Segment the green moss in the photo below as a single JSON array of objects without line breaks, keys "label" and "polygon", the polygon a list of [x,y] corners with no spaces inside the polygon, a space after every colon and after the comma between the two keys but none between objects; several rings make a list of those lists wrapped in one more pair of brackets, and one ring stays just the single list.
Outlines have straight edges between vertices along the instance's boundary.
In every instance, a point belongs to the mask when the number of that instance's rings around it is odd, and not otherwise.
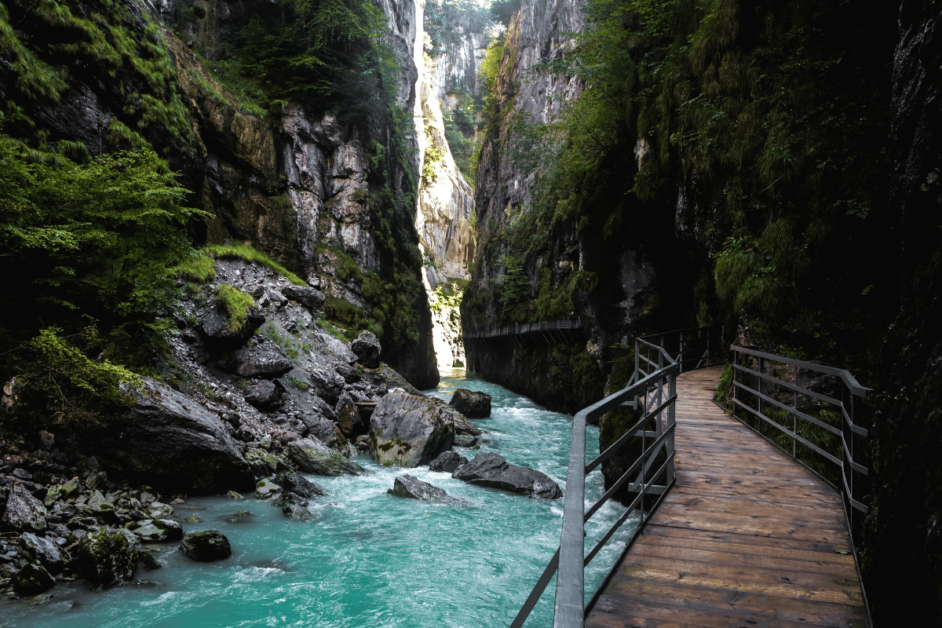
[{"label": "green moss", "polygon": [[282,275],[292,283],[301,286],[307,286],[307,283],[299,277],[261,252],[248,245],[236,245],[232,246],[220,245],[211,245],[202,250],[215,258],[226,259],[239,259],[262,264]]},{"label": "green moss", "polygon": [[194,251],[186,261],[170,269],[178,276],[189,281],[200,283],[205,283],[215,278],[216,274],[214,264],[214,260],[201,251]]},{"label": "green moss", "polygon": [[288,377],[288,384],[293,387],[299,390],[304,391],[308,391],[310,387],[308,383],[293,377]]},{"label": "green moss", "polygon": [[236,334],[242,331],[247,321],[249,309],[255,307],[255,303],[251,296],[246,294],[240,290],[227,284],[221,284],[214,289],[215,301],[226,309],[228,316],[228,329],[231,333]]}]

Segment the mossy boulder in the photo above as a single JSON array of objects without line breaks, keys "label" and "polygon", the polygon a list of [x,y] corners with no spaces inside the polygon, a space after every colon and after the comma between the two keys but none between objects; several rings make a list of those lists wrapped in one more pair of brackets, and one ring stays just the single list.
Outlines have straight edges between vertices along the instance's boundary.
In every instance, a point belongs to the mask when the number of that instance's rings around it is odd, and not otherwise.
[{"label": "mossy boulder", "polygon": [[332,476],[347,475],[358,475],[364,472],[363,468],[349,460],[317,439],[309,438],[295,440],[288,445],[287,451],[290,458],[302,471],[318,475]]},{"label": "mossy boulder", "polygon": [[85,536],[79,543],[73,555],[75,568],[82,579],[94,588],[117,586],[132,579],[140,560],[137,550],[126,534],[121,531],[106,527],[96,534]]},{"label": "mossy boulder", "polygon": [[407,474],[395,478],[393,488],[388,490],[387,493],[396,497],[416,499],[424,501],[439,503],[461,504],[466,502],[457,498],[448,495],[444,490],[418,479],[413,476]]},{"label": "mossy boulder", "polygon": [[217,530],[209,530],[186,534],[181,544],[181,549],[187,556],[196,561],[203,562],[209,562],[228,558],[232,553],[231,545],[226,537]]},{"label": "mossy boulder", "polygon": [[25,595],[35,595],[43,592],[51,588],[55,584],[56,580],[45,567],[37,563],[28,563],[13,576],[12,583],[15,591]]},{"label": "mossy boulder", "polygon": [[386,466],[414,467],[427,464],[452,447],[455,435],[455,429],[451,414],[444,404],[428,398],[409,394],[400,390],[394,390],[385,396],[377,405],[370,419],[370,455],[377,462]]}]

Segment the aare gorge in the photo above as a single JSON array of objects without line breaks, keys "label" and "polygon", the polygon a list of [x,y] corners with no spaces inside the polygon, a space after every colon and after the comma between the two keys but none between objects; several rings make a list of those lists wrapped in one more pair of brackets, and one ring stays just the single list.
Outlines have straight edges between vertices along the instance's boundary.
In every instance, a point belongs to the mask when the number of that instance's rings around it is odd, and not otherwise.
[{"label": "aare gorge", "polygon": [[936,34],[942,0],[900,0],[864,8],[841,0],[63,0],[0,0],[0,487],[0,625],[151,626],[942,626],[941,370],[942,321],[942,54]]}]

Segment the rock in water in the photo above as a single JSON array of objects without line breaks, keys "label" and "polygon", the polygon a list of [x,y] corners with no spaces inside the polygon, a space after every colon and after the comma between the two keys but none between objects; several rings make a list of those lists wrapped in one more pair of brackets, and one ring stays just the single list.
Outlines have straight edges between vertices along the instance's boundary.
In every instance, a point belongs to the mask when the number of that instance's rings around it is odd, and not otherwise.
[{"label": "rock in water", "polygon": [[21,483],[16,482],[9,491],[6,506],[2,520],[3,526],[21,532],[26,531],[43,532],[46,528],[47,510],[40,501],[33,497]]},{"label": "rock in water", "polygon": [[313,288],[293,285],[288,286],[280,291],[287,298],[302,304],[312,312],[318,310],[324,303],[326,299],[325,295],[321,292]]},{"label": "rock in water", "polygon": [[493,453],[483,453],[477,455],[474,459],[460,467],[453,473],[452,477],[477,485],[501,489],[533,497],[548,499],[557,499],[563,495],[559,486],[550,478],[541,472],[507,463],[500,455]]},{"label": "rock in water", "polygon": [[364,366],[368,368],[376,368],[380,365],[381,346],[377,337],[371,331],[363,330],[355,340],[351,344],[350,348],[357,357],[357,361]]},{"label": "rock in water", "polygon": [[418,500],[440,503],[464,503],[463,500],[458,499],[448,495],[444,490],[422,481],[410,475],[406,474],[395,478],[393,488],[386,491],[390,494],[398,497],[420,499]]},{"label": "rock in water", "polygon": [[191,559],[201,562],[208,562],[228,558],[232,553],[231,545],[226,537],[220,532],[216,530],[209,530],[187,534],[183,539],[181,546],[182,551]]},{"label": "rock in water", "polygon": [[377,405],[370,419],[370,455],[376,462],[388,466],[412,467],[427,464],[453,445],[455,430],[448,412],[428,398],[411,395],[398,389],[387,394]]},{"label": "rock in water", "polygon": [[75,553],[75,563],[79,574],[91,587],[111,587],[130,580],[133,576],[140,561],[138,553],[133,545],[123,533],[106,527],[96,534],[86,536],[80,541]]},{"label": "rock in water", "polygon": [[277,381],[262,380],[253,384],[246,389],[244,394],[244,398],[249,404],[262,411],[271,411],[275,410],[281,406],[283,402],[282,398],[285,389],[281,382]]},{"label": "rock in water", "polygon": [[289,458],[303,471],[317,475],[336,476],[348,474],[357,475],[364,472],[363,468],[350,461],[336,451],[331,449],[315,438],[307,438],[293,441],[289,444],[287,449]]},{"label": "rock in water", "polygon": [[225,308],[220,305],[215,305],[203,311],[200,316],[200,326],[206,338],[207,343],[218,349],[236,347],[247,341],[266,320],[264,315],[256,308],[249,308],[247,315],[247,319],[239,331],[234,333],[229,330],[229,317]]},{"label": "rock in water", "polygon": [[326,495],[324,491],[294,470],[288,470],[278,474],[274,480],[286,491],[307,498]]},{"label": "rock in water", "polygon": [[468,389],[460,388],[455,391],[449,403],[453,407],[466,417],[472,419],[486,418],[491,416],[491,397],[485,393],[472,391]]},{"label": "rock in water", "polygon": [[242,457],[222,421],[196,401],[149,378],[144,378],[145,389],[126,419],[115,423],[114,429],[97,433],[94,440],[89,439],[85,448],[94,451],[101,463],[115,471],[117,476],[136,478],[156,487],[169,487],[175,492],[184,492],[192,494],[254,489],[255,481],[251,468]]},{"label": "rock in water", "polygon": [[256,345],[239,348],[222,366],[228,371],[245,378],[257,378],[272,379],[288,373],[295,365],[278,345],[264,337],[258,336]]},{"label": "rock in water", "polygon": [[43,592],[51,588],[56,582],[54,577],[41,565],[33,563],[27,563],[13,578],[13,586],[16,591],[22,594],[29,595],[35,595]]},{"label": "rock in water", "polygon": [[458,468],[469,461],[454,451],[446,451],[439,456],[429,464],[429,469],[432,471],[452,473]]}]

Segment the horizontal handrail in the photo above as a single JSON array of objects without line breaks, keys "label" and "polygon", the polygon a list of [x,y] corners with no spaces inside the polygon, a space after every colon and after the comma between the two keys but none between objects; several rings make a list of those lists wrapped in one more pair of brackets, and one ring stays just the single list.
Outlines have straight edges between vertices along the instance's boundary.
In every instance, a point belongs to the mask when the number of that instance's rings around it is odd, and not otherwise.
[{"label": "horizontal handrail", "polygon": [[578,329],[582,329],[582,323],[580,319],[570,320],[546,321],[532,323],[518,324],[508,326],[496,327],[483,331],[476,331],[464,334],[465,339],[490,338],[513,335],[519,335],[536,332],[545,331],[564,331]]},{"label": "horizontal handrail", "polygon": [[731,350],[744,354],[759,358],[767,359],[808,370],[812,370],[821,373],[840,377],[854,395],[862,397],[873,390],[872,389],[861,386],[850,372],[846,370],[814,363],[785,357],[758,351],[750,348],[732,345]]}]

